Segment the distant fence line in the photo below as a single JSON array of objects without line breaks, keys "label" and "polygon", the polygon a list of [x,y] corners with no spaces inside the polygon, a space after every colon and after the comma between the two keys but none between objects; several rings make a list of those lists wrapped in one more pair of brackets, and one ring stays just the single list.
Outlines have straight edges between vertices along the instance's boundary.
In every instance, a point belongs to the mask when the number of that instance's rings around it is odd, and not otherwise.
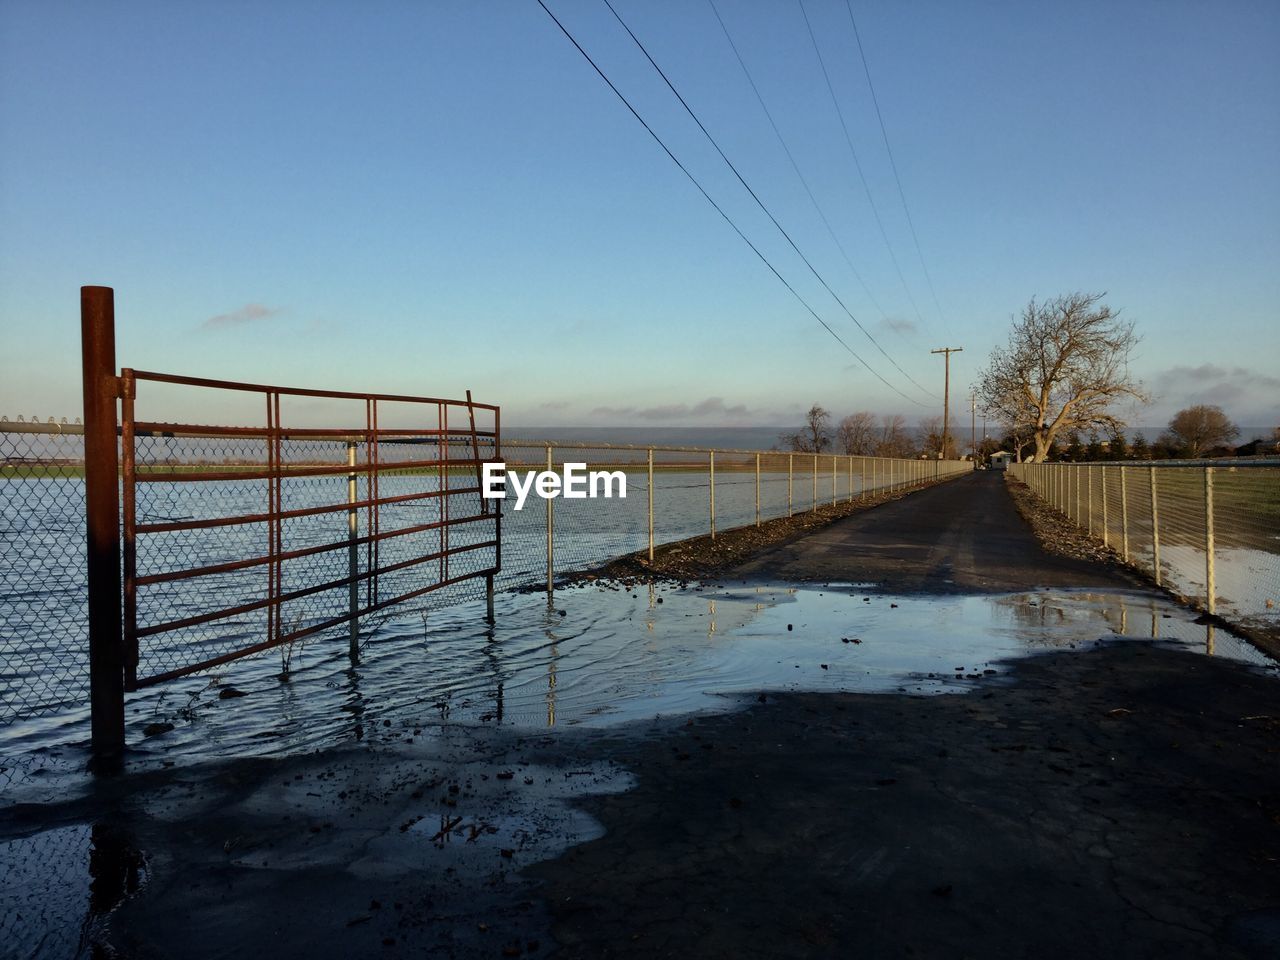
[{"label": "distant fence line", "polygon": [[[590,443],[516,439],[502,441],[499,455],[510,468],[563,470],[565,463],[585,463],[589,469],[624,470],[628,483],[627,499],[604,502],[530,499],[520,512],[508,500],[502,509],[501,589],[553,588],[560,579],[616,558],[699,535],[717,533],[892,490],[906,490],[971,471],[967,461],[929,461],[679,446]],[[84,427],[73,422],[0,419],[0,545],[5,559],[0,574],[0,653],[9,668],[0,688],[0,724],[81,704],[87,696],[88,646],[85,599],[85,544]],[[138,432],[138,441],[148,436],[138,470],[208,469],[211,464],[253,465],[242,449],[196,430]],[[364,462],[359,430],[346,439],[331,433],[321,443],[299,427],[284,432],[295,442],[288,463],[345,466],[355,444],[357,462]],[[138,505],[140,521],[172,524],[207,509],[194,493],[184,494],[161,483],[155,497]],[[475,590],[462,584],[385,615],[416,614],[429,608],[476,598]],[[228,478],[191,486],[216,498],[243,495],[244,482]],[[303,624],[336,613],[298,609]],[[339,471],[323,482],[349,490],[347,473]],[[340,528],[315,535],[346,536],[346,514],[337,515]]]},{"label": "distant fence line", "polygon": [[1011,464],[1008,471],[1078,527],[1117,552],[1123,560],[1205,612],[1280,641],[1280,458],[1194,461]]}]

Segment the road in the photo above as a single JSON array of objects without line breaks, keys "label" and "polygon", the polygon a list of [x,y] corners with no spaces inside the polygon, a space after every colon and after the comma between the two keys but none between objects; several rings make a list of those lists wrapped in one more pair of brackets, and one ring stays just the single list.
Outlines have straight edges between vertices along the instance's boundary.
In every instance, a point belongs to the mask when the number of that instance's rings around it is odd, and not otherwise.
[{"label": "road", "polygon": [[1013,504],[1000,473],[982,472],[935,486],[837,522],[824,529],[767,550],[729,571],[726,577],[793,582],[847,582],[875,584],[878,589],[900,593],[993,593],[1023,591],[1041,587],[1133,589],[1143,585],[1123,572],[1045,552]]}]

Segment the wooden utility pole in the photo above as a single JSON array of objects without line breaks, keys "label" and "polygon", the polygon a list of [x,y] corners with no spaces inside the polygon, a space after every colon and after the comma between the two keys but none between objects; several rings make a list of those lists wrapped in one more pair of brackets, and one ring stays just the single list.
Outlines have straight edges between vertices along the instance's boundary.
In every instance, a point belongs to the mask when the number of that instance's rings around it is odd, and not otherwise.
[{"label": "wooden utility pole", "polygon": [[951,353],[962,352],[963,348],[953,348],[949,347],[932,350],[932,354],[944,354],[944,417],[942,445],[937,459],[944,459],[947,447],[949,434],[949,361]]},{"label": "wooden utility pole", "polygon": [[978,459],[978,453],[976,445],[976,390],[971,390],[971,447],[972,457],[975,465]]}]

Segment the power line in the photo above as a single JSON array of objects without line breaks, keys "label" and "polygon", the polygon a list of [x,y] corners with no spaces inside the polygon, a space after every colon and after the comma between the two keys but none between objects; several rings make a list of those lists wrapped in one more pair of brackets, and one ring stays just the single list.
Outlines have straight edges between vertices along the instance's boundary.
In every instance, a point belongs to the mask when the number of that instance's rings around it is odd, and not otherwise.
[{"label": "power line", "polygon": [[939,301],[921,248],[891,147],[886,128],[878,101],[852,9],[851,0],[844,0],[853,31],[882,134],[883,139],[911,235],[936,309],[945,326],[949,327]]},{"label": "power line", "polygon": [[818,314],[750,240],[708,193],[702,185],[681,162],[595,62],[571,33],[547,6],[544,0],[536,0],[544,11],[649,134],[740,238],[814,318],[856,359],[875,377],[905,400],[918,405],[923,405],[907,395],[886,380],[876,371]]},{"label": "power line", "polygon": [[620,16],[610,0],[603,0],[606,6],[643,54],[729,168],[757,205],[762,210],[813,275],[890,364],[909,381],[928,395],[934,396],[900,367],[875,338],[861,323],[815,267],[742,175],[670,79],[654,59],[645,46]]},{"label": "power line", "polygon": [[905,294],[918,321],[923,325],[923,320],[891,244],[864,174],[846,122],[814,33],[802,0],[797,0],[814,50],[823,75],[856,169],[871,208],[881,236],[903,288]]},{"label": "power line", "polygon": [[887,313],[877,300],[864,279],[851,260],[810,187],[782,134],[755,81],[713,0],[708,1],[737,60],[780,145],[808,196],[812,204],[846,263],[877,311],[887,320]]}]

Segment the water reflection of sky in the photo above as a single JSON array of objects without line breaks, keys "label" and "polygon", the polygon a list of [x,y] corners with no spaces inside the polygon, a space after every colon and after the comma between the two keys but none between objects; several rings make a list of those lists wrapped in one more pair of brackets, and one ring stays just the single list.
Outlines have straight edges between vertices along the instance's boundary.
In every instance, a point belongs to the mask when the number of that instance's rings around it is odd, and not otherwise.
[{"label": "water reflection of sky", "polygon": [[[192,763],[235,756],[274,755],[362,741],[373,734],[459,723],[524,729],[606,725],[642,718],[729,707],[736,701],[719,695],[764,691],[831,690],[933,694],[964,691],[979,677],[1008,671],[1001,661],[1042,651],[1074,649],[1104,638],[1153,638],[1185,648],[1276,669],[1258,650],[1223,630],[1194,622],[1193,614],[1152,594],[1054,591],[1000,596],[898,597],[866,593],[853,583],[821,589],[767,586],[607,589],[589,587],[559,591],[550,606],[542,594],[500,594],[495,627],[486,627],[479,605],[462,605],[380,625],[365,640],[361,664],[350,666],[344,641],[316,641],[293,650],[290,680],[282,683],[279,651],[230,665],[215,673],[186,678],[131,696],[126,712],[132,765],[139,767]],[[17,757],[1,775],[8,787],[26,783],[38,793],[77,773],[85,758],[87,715],[80,714],[14,724],[0,730],[0,757]],[[223,699],[228,687],[246,695]],[[149,736],[159,723],[174,729]],[[26,791],[9,789],[10,803]]]}]

